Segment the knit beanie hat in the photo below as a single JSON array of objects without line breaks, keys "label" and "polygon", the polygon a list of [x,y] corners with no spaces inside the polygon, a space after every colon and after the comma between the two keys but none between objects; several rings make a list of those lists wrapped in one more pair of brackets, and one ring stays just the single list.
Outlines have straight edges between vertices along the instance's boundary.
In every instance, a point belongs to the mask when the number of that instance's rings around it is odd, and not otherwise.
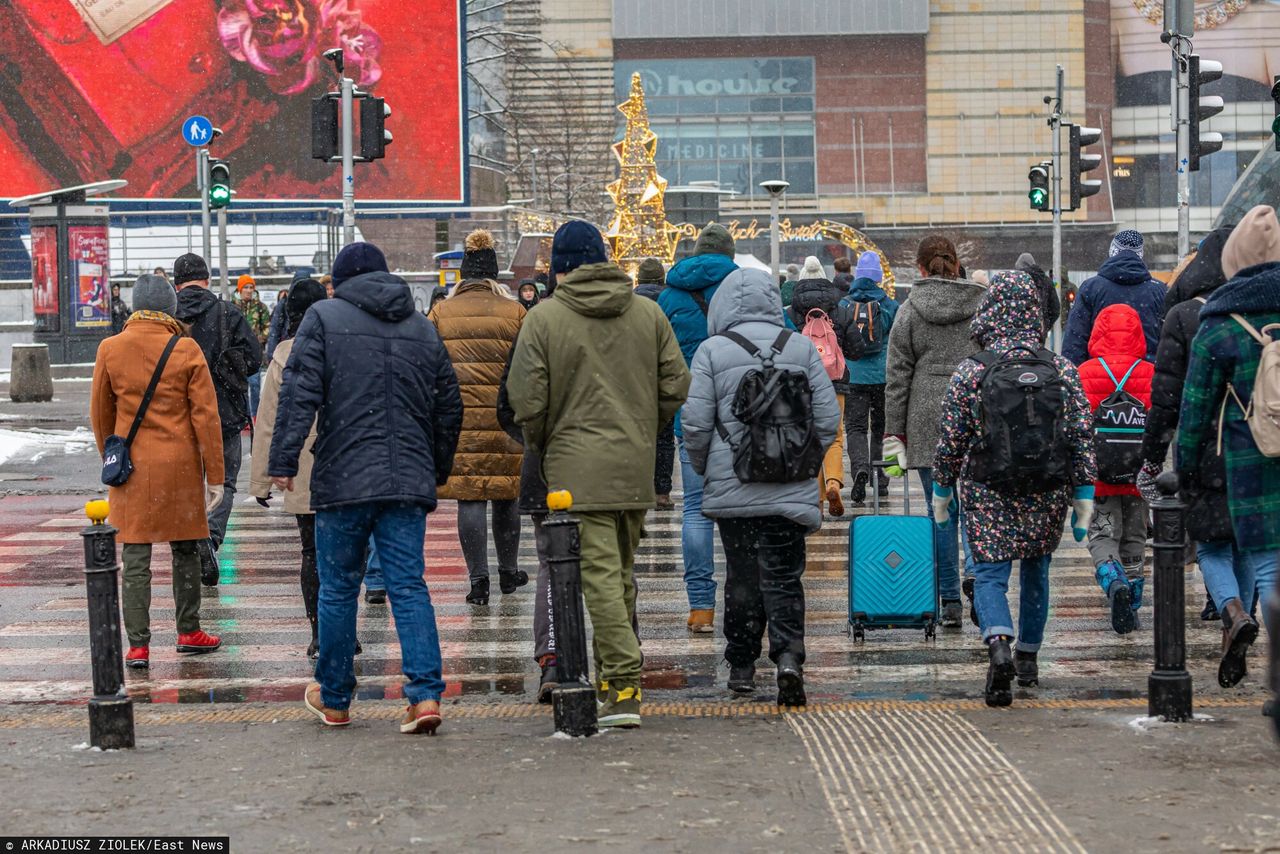
[{"label": "knit beanie hat", "polygon": [[301,321],[309,307],[315,303],[326,299],[326,289],[322,284],[312,278],[306,278],[294,284],[290,289],[286,299],[285,308],[289,329],[296,331],[296,327]]},{"label": "knit beanie hat", "polygon": [[1242,270],[1259,264],[1280,261],[1280,225],[1273,207],[1266,205],[1258,205],[1246,213],[1227,240],[1222,252],[1222,269],[1227,278],[1233,278]]},{"label": "knit beanie hat", "polygon": [[814,279],[826,279],[825,271],[819,259],[815,256],[807,256],[799,277],[803,280]]},{"label": "knit beanie hat", "polygon": [[1125,250],[1133,252],[1141,259],[1144,254],[1144,241],[1142,236],[1138,231],[1129,229],[1121,231],[1114,237],[1109,250],[1109,257],[1113,257],[1120,252]]},{"label": "knit beanie hat", "polygon": [[173,272],[174,287],[180,287],[187,282],[196,281],[209,281],[209,269],[205,261],[201,256],[191,253],[187,253],[177,258],[174,263]]},{"label": "knit beanie hat", "polygon": [[135,311],[158,311],[173,317],[177,314],[177,296],[174,287],[162,277],[154,274],[145,274],[138,277],[133,286],[133,307]]},{"label": "knit beanie hat", "polygon": [[460,272],[462,280],[496,280],[500,272],[492,235],[487,230],[479,229],[470,233],[466,238],[464,245],[464,254]]},{"label": "knit beanie hat", "polygon": [[245,273],[238,278],[236,287],[237,295],[241,292],[246,285],[251,285],[256,287],[256,283],[252,276]]},{"label": "knit beanie hat", "polygon": [[337,288],[351,278],[370,272],[389,272],[385,257],[380,249],[373,244],[365,242],[357,242],[344,247],[335,258],[332,273],[334,287]]},{"label": "knit beanie hat", "polygon": [[715,254],[724,255],[732,259],[735,254],[735,248],[734,241],[729,231],[723,225],[712,223],[704,227],[699,235],[695,244],[694,255]]},{"label": "knit beanie hat", "polygon": [[554,235],[551,253],[551,262],[552,272],[558,274],[566,274],[586,264],[603,263],[608,261],[608,254],[601,234],[595,226],[580,220],[572,220],[561,226]]},{"label": "knit beanie hat", "polygon": [[665,283],[665,270],[661,261],[651,257],[643,260],[640,264],[637,271],[637,284],[657,284],[661,285]]},{"label": "knit beanie hat", "polygon": [[871,250],[866,250],[859,257],[855,273],[855,278],[867,278],[877,283],[883,282],[883,269],[879,254]]}]

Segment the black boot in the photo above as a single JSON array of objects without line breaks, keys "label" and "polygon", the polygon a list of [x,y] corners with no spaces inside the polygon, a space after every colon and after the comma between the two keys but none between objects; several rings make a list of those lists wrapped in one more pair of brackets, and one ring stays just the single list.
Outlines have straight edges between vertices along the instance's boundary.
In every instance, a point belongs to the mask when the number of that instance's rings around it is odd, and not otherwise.
[{"label": "black boot", "polygon": [[777,664],[777,676],[778,690],[777,705],[793,707],[805,706],[807,701],[804,689],[802,669],[795,653],[783,653],[779,658]]},{"label": "black boot", "polygon": [[739,694],[749,694],[755,692],[755,667],[754,663],[741,666],[731,664],[727,685],[730,691]]},{"label": "black boot", "polygon": [[220,568],[212,542],[208,539],[197,541],[197,551],[200,557],[201,569],[201,582],[204,587],[215,587],[219,584]]},{"label": "black boot", "polygon": [[311,639],[306,651],[307,658],[313,661],[318,659],[318,636],[313,632]]},{"label": "black boot", "polygon": [[1020,650],[1015,652],[1015,668],[1017,676],[1017,682],[1020,687],[1033,687],[1038,686],[1038,671],[1037,652],[1025,652]]},{"label": "black boot", "polygon": [[1206,602],[1200,613],[1200,617],[1201,621],[1208,622],[1220,620],[1220,614],[1218,609],[1211,596],[1206,593]]},{"label": "black boot", "polygon": [[489,604],[490,584],[488,577],[472,579],[471,589],[465,598],[466,602],[473,605],[485,606]]},{"label": "black boot", "polygon": [[522,570],[506,571],[499,570],[499,583],[500,589],[503,594],[512,594],[520,587],[525,586],[528,582],[528,573]]},{"label": "black boot", "polygon": [[976,580],[974,576],[964,576],[962,583],[962,591],[969,603],[969,613],[971,621],[975,627],[980,627],[979,621],[974,598],[974,593]]},{"label": "black boot", "polygon": [[989,640],[989,667],[985,687],[985,703],[991,707],[1004,707],[1012,704],[1011,684],[1016,672],[1012,654],[1007,637],[1000,636]]},{"label": "black boot", "polygon": [[1259,632],[1259,627],[1255,620],[1246,612],[1238,599],[1228,601],[1222,611],[1223,629],[1223,652],[1218,673],[1218,681],[1221,687],[1227,688],[1235,686],[1247,675],[1247,655],[1249,648],[1257,639]]}]

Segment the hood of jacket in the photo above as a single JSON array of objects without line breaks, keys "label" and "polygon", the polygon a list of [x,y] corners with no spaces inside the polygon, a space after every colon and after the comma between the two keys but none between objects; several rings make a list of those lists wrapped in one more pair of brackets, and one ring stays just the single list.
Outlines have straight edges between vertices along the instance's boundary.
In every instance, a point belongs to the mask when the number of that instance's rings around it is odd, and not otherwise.
[{"label": "hood of jacket", "polygon": [[906,303],[913,307],[928,323],[936,325],[949,325],[973,318],[987,291],[983,286],[971,281],[936,278],[925,278],[914,282]]},{"label": "hood of jacket", "polygon": [[343,300],[354,305],[366,313],[384,321],[399,322],[413,314],[415,307],[410,289],[404,279],[387,272],[376,271],[358,275],[343,282],[335,291],[334,298]]},{"label": "hood of jacket", "polygon": [[177,293],[177,318],[188,323],[193,323],[196,319],[205,314],[221,301],[208,288],[197,286],[188,286]]},{"label": "hood of jacket", "polygon": [[582,265],[560,278],[556,289],[555,300],[581,316],[599,318],[616,317],[621,315],[630,305],[635,296],[630,277],[612,261]]},{"label": "hood of jacket", "polygon": [[762,270],[745,269],[732,272],[723,281],[709,305],[708,324],[708,335],[722,334],[738,324],[750,322],[762,322],[781,327],[784,323],[782,306],[778,291],[770,274]]},{"label": "hood of jacket", "polygon": [[1280,262],[1269,262],[1241,270],[1235,277],[1215,290],[1201,310],[1200,317],[1256,313],[1280,313]]},{"label": "hood of jacket", "polygon": [[807,313],[816,308],[830,314],[834,311],[839,301],[844,295],[844,291],[832,282],[824,278],[804,279],[797,282],[792,292],[790,305],[795,315],[799,317],[802,326]]},{"label": "hood of jacket", "polygon": [[982,348],[1003,351],[1017,344],[1038,350],[1041,346],[1042,314],[1039,290],[1029,275],[1021,272],[1005,271],[993,275],[988,289],[971,324],[972,337]]},{"label": "hood of jacket", "polygon": [[738,269],[734,261],[726,256],[718,254],[705,254],[689,257],[679,262],[668,272],[666,282],[667,286],[686,291],[700,291],[718,284],[728,275]]},{"label": "hood of jacket", "polygon": [[1103,263],[1096,274],[1119,285],[1131,286],[1144,284],[1152,279],[1142,258],[1132,251],[1124,250],[1113,256]]},{"label": "hood of jacket", "polygon": [[1166,311],[1181,303],[1199,296],[1212,292],[1227,281],[1226,277],[1222,269],[1222,254],[1226,241],[1233,229],[1229,226],[1216,229],[1208,234],[1201,242],[1195,258],[1187,265],[1174,283],[1166,297]]},{"label": "hood of jacket", "polygon": [[1146,358],[1147,344],[1140,316],[1132,307],[1122,304],[1113,304],[1103,309],[1096,318],[1090,337],[1088,351],[1092,358],[1112,358],[1130,361]]},{"label": "hood of jacket", "polygon": [[848,289],[847,297],[858,302],[878,302],[887,296],[886,292],[872,279],[865,277],[861,277],[853,280]]}]

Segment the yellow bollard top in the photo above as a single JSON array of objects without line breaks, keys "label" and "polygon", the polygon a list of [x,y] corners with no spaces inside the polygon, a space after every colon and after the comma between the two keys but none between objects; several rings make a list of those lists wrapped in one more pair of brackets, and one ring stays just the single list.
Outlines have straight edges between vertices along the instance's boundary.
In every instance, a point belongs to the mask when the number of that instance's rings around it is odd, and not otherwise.
[{"label": "yellow bollard top", "polygon": [[571,493],[567,490],[557,490],[548,493],[547,498],[548,508],[554,512],[565,512],[571,509],[573,501]]},{"label": "yellow bollard top", "polygon": [[84,509],[87,516],[92,523],[96,525],[101,524],[106,520],[109,514],[109,508],[108,501],[103,499],[98,499],[87,502]]}]

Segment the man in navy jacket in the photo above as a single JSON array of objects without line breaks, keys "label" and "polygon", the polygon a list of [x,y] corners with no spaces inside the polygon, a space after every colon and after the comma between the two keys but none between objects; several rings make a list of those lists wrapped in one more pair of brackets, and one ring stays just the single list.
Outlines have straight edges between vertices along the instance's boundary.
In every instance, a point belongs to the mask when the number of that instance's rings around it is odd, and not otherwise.
[{"label": "man in navy jacket", "polygon": [[268,471],[278,488],[291,490],[302,448],[314,420],[318,425],[311,487],[320,580],[318,681],[305,691],[305,704],[328,726],[345,726],[355,682],[353,670],[357,601],[364,570],[365,549],[371,535],[378,550],[400,642],[409,708],[401,722],[401,732],[433,732],[440,722],[439,702],[444,686],[435,615],[424,579],[423,543],[427,513],[436,507],[436,487],[448,481],[464,412],[457,380],[445,348],[431,323],[416,311],[407,283],[389,273],[383,253],[370,243],[355,243],[343,249],[334,262],[335,298],[314,304],[301,322],[283,377]]},{"label": "man in navy jacket", "polygon": [[1110,257],[1099,269],[1097,275],[1087,280],[1081,285],[1069,315],[1062,351],[1062,355],[1077,366],[1089,359],[1088,344],[1095,319],[1104,308],[1114,304],[1125,304],[1135,309],[1141,319],[1147,346],[1145,358],[1154,362],[1165,310],[1166,286],[1152,278],[1143,260],[1143,238],[1136,230],[1125,230],[1115,235],[1110,248]]}]

